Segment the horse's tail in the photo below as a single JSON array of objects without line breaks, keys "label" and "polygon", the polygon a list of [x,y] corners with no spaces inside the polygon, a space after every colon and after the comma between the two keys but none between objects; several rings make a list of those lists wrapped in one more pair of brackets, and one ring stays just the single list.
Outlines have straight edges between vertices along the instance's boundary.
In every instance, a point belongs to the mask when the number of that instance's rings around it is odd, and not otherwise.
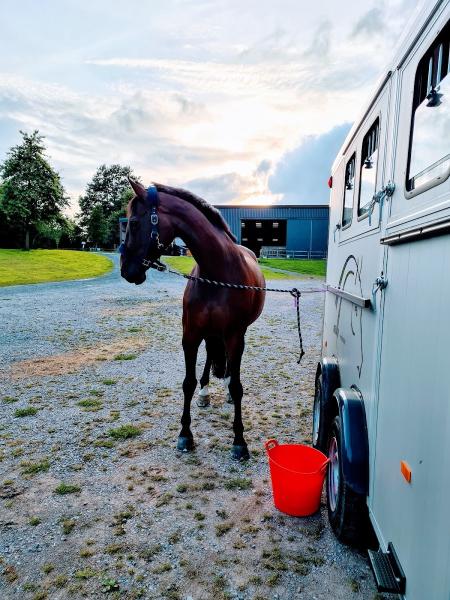
[{"label": "horse's tail", "polygon": [[218,378],[222,380],[225,376],[226,368],[226,358],[225,347],[224,343],[222,339],[218,337],[209,337],[205,340],[207,355],[211,362],[212,366],[213,375]]}]

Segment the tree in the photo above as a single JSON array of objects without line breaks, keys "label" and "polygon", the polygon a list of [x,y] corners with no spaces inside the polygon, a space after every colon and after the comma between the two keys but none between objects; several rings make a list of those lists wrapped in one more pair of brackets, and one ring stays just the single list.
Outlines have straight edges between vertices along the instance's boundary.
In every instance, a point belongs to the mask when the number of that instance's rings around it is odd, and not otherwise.
[{"label": "tree", "polygon": [[2,209],[11,228],[19,235],[24,236],[24,246],[28,250],[30,246],[30,233],[37,230],[38,223],[43,224],[50,223],[61,216],[61,209],[68,205],[68,201],[58,173],[51,167],[45,155],[45,146],[43,142],[43,136],[36,130],[31,134],[21,131],[23,139],[22,143],[11,148],[4,163],[0,167],[0,173],[4,180],[2,187]]},{"label": "tree", "polygon": [[71,242],[75,235],[76,223],[65,217],[61,217],[51,221],[43,222],[39,222],[36,226],[37,234],[44,244],[49,245],[54,245],[59,249],[61,239],[66,239]]},{"label": "tree", "polygon": [[3,196],[4,186],[0,183],[0,247],[14,247],[17,245],[14,237],[14,233],[7,219],[6,213],[3,208]]},{"label": "tree", "polygon": [[102,165],[98,168],[91,181],[87,186],[85,195],[79,198],[79,203],[81,212],[79,216],[81,225],[91,239],[98,241],[103,238],[102,244],[113,245],[118,239],[118,219],[124,212],[124,207],[130,196],[130,189],[128,177],[137,178],[132,172],[130,167],[115,164],[108,166]]},{"label": "tree", "polygon": [[94,242],[96,246],[103,246],[107,242],[109,233],[108,224],[101,206],[95,206],[92,210],[88,218],[86,225],[88,240]]},{"label": "tree", "polygon": [[121,198],[121,205],[120,209],[111,212],[107,219],[108,235],[107,237],[109,245],[112,246],[116,243],[120,243],[119,222],[120,217],[126,216],[126,211],[128,203],[134,195],[133,191],[129,188],[123,192]]},{"label": "tree", "polygon": [[81,248],[82,232],[78,223],[74,219],[70,218],[64,218],[63,234],[60,240],[60,246],[67,248]]}]

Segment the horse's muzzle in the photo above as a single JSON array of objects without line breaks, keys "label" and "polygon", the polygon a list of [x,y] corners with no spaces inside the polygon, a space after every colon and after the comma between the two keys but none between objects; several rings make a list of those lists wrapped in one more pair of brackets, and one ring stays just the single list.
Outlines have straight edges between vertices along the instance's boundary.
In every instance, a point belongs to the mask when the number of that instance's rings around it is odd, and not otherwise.
[{"label": "horse's muzzle", "polygon": [[134,274],[126,273],[122,268],[121,271],[121,275],[126,281],[130,283],[134,283],[135,285],[139,285],[143,283],[146,279],[146,275],[145,272],[142,272]]}]

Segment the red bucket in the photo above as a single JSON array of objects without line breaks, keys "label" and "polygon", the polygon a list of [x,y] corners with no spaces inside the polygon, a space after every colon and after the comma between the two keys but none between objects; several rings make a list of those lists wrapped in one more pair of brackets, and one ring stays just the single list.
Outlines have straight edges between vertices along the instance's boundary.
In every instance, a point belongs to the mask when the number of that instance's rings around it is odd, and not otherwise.
[{"label": "red bucket", "polygon": [[307,516],[317,512],[320,506],[321,494],[327,466],[329,459],[321,452],[311,447],[299,444],[278,444],[278,441],[272,439],[265,442],[266,451],[268,455],[272,485],[274,504],[277,509],[291,516]]}]

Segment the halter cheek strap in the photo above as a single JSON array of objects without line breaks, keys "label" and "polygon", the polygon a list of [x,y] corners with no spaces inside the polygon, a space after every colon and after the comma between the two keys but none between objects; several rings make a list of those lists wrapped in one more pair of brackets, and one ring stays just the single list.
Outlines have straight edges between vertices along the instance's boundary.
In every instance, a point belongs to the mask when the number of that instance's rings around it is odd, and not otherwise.
[{"label": "halter cheek strap", "polygon": [[151,239],[159,242],[159,219],[157,210],[159,205],[159,199],[156,186],[153,184],[148,187],[147,192],[147,200],[150,207],[150,213],[151,231],[150,235]]},{"label": "halter cheek strap", "polygon": [[143,261],[143,265],[146,267],[156,268],[160,270],[159,265],[160,267],[159,259],[164,249],[164,245],[160,243],[159,236],[159,218],[158,214],[159,198],[156,186],[152,183],[147,190],[147,201],[150,207],[150,222],[151,226],[150,235],[150,241],[147,256]]},{"label": "halter cheek strap", "polygon": [[[159,259],[164,249],[164,245],[160,243],[159,236],[159,218],[158,214],[159,198],[156,186],[152,183],[147,190],[147,203],[150,209],[150,240],[147,252],[147,256],[142,261],[143,266],[148,267],[156,268],[160,271],[159,264],[160,266]],[[118,251],[125,257],[125,245],[123,242],[119,247]]]}]

